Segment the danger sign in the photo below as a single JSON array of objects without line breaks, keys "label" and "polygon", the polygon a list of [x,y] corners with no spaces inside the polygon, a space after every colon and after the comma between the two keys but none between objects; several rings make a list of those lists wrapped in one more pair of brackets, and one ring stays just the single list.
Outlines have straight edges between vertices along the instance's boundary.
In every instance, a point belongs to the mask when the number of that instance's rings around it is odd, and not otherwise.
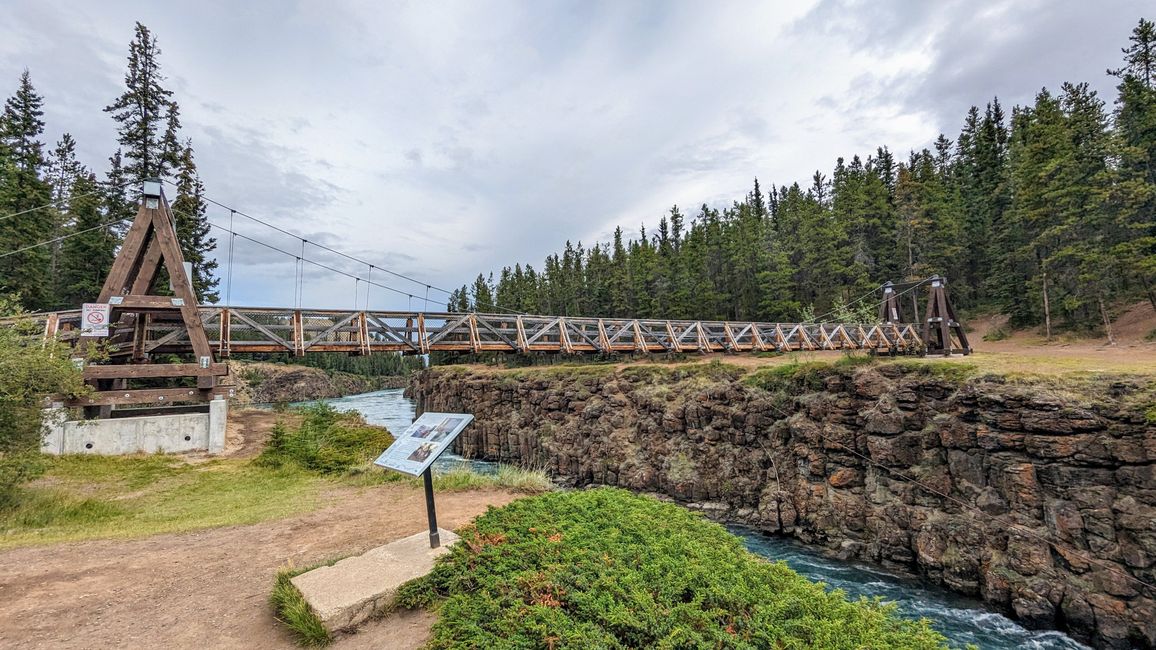
[{"label": "danger sign", "polygon": [[110,306],[104,303],[84,303],[82,307],[81,330],[80,336],[99,337],[104,337],[109,335],[109,326]]}]

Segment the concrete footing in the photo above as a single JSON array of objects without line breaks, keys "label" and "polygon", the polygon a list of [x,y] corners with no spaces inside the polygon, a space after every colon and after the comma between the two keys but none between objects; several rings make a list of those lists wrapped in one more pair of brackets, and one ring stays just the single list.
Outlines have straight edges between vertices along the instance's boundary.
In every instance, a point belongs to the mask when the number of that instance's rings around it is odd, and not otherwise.
[{"label": "concrete footing", "polygon": [[432,570],[435,558],[449,551],[449,547],[459,539],[455,533],[438,528],[442,545],[436,549],[430,549],[428,532],[422,532],[370,550],[359,556],[344,559],[330,566],[317,568],[292,578],[292,583],[300,590],[306,601],[330,631],[349,630],[392,607],[399,587],[410,580],[427,574]]},{"label": "concrete footing", "polygon": [[65,408],[49,408],[46,413],[46,434],[42,441],[42,452],[52,454],[84,454],[117,455],[140,453],[203,451],[218,453],[224,451],[228,408],[225,398],[211,400],[208,406],[208,412],[142,416],[87,420],[65,420]]}]

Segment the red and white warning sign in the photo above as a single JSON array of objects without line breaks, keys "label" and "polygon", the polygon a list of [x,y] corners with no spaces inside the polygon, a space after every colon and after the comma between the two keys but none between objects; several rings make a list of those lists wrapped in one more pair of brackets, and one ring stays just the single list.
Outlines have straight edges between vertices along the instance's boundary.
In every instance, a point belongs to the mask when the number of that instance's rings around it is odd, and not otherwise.
[{"label": "red and white warning sign", "polygon": [[108,336],[109,332],[109,327],[110,305],[103,303],[84,303],[82,307],[81,322],[81,336],[100,337]]}]

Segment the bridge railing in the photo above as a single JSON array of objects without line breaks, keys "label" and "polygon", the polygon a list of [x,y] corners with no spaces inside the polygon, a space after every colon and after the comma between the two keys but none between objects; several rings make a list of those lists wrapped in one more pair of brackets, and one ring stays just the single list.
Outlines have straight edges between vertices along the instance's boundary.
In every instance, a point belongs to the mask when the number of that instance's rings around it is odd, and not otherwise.
[{"label": "bridge railing", "polygon": [[[434,312],[330,310],[204,306],[199,310],[211,344],[221,357],[244,352],[287,352],[298,355],[319,352],[426,354],[435,351],[464,352],[657,353],[822,350],[866,350],[908,352],[923,349],[918,326],[910,323],[793,323],[601,318]],[[143,353],[188,352],[189,336],[180,321],[160,313],[150,316],[144,326]],[[32,322],[44,336],[69,341],[78,338],[80,323],[79,310],[32,315],[0,322]],[[129,353],[132,342],[115,338],[109,342],[112,355]]]}]

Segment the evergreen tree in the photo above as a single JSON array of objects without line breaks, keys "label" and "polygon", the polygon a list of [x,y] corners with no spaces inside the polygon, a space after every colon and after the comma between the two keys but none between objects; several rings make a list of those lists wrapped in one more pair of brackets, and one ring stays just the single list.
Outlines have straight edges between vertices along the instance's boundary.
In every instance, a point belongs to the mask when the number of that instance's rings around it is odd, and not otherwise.
[{"label": "evergreen tree", "polygon": [[871,290],[886,280],[923,279],[935,273],[949,278],[958,308],[998,307],[1017,325],[1111,328],[1111,305],[1144,297],[1156,305],[1156,96],[1153,54],[1156,49],[1156,26],[1142,19],[1132,34],[1120,70],[1114,129],[1101,102],[1086,84],[1064,84],[1058,96],[1043,89],[1032,106],[1012,108],[1010,124],[998,99],[968,111],[956,141],[941,133],[930,148],[911,152],[906,162],[897,162],[888,148],[879,146],[871,157],[838,158],[830,178],[816,170],[808,188],[795,184],[763,190],[758,180],[742,200],[721,209],[705,205],[688,225],[676,207],[659,219],[656,230],[628,240],[619,228],[610,242],[549,254],[540,276],[529,265],[503,269],[497,295],[534,309],[564,314],[716,320],[799,320],[804,312],[846,321],[872,311]]},{"label": "evergreen tree", "polygon": [[1120,234],[1120,241],[1112,248],[1113,255],[1119,260],[1124,280],[1140,287],[1152,306],[1156,308],[1156,193],[1156,60],[1156,25],[1142,18],[1130,37],[1131,46],[1124,48],[1125,66],[1112,73],[1120,78],[1115,114],[1116,134],[1114,151],[1117,162],[1117,176],[1110,202],[1114,223]]},{"label": "evergreen tree", "polygon": [[58,277],[58,305],[74,308],[82,303],[95,301],[112,266],[117,240],[106,228],[99,227],[106,221],[102,208],[103,200],[95,176],[84,170],[73,182],[71,199],[68,206],[70,219],[69,232],[72,236],[62,242],[60,267]]},{"label": "evergreen tree", "polygon": [[472,287],[472,303],[475,310],[485,312],[491,312],[495,311],[492,284],[492,278],[488,281],[484,275],[479,273]]},{"label": "evergreen tree", "polygon": [[213,276],[218,264],[212,253],[215,249],[216,241],[210,234],[211,227],[206,217],[207,205],[204,198],[204,187],[197,172],[191,142],[186,142],[177,164],[176,197],[172,204],[175,227],[185,261],[192,264],[193,272],[192,283],[199,302],[216,302],[220,296],[216,289],[220,281]]},{"label": "evergreen tree", "polygon": [[[158,58],[161,53],[156,38],[147,27],[138,22],[135,27],[134,37],[129,47],[128,66],[125,77],[125,92],[104,109],[118,123],[118,139],[127,162],[124,166],[126,175],[131,179],[165,178],[169,176],[179,149],[175,128],[179,128],[178,113],[170,91],[161,85],[165,78],[161,73]],[[162,136],[162,125],[168,128]]]},{"label": "evergreen tree", "polygon": [[109,221],[116,221],[109,229],[118,238],[122,238],[137,210],[135,203],[129,199],[133,184],[131,183],[124,167],[121,150],[119,148],[109,159],[109,168],[106,178],[104,197],[104,211]]},{"label": "evergreen tree", "polygon": [[[70,222],[74,218],[71,214],[71,206],[66,205],[74,192],[74,187],[80,177],[88,173],[75,157],[75,142],[70,134],[65,133],[53,151],[47,165],[47,181],[51,187],[52,201],[54,205],[52,231],[53,238],[61,237],[65,232]],[[50,276],[59,282],[58,272],[63,241],[56,241],[50,247],[51,257],[49,267]],[[64,307],[73,306],[63,300],[62,296],[56,291],[54,297],[57,306]],[[98,192],[98,188],[94,184],[89,191]]]},{"label": "evergreen tree", "polygon": [[[51,239],[58,218],[54,208],[48,205],[52,199],[52,189],[43,179],[46,164],[41,137],[43,130],[43,99],[33,87],[29,73],[26,69],[21,75],[16,93],[5,102],[3,113],[0,117],[0,146],[5,152],[0,162],[0,213],[15,215],[0,221],[0,253],[8,253]],[[0,294],[18,294],[25,308],[32,311],[45,310],[52,306],[50,271],[51,246],[37,246],[21,252],[0,257]]]}]

